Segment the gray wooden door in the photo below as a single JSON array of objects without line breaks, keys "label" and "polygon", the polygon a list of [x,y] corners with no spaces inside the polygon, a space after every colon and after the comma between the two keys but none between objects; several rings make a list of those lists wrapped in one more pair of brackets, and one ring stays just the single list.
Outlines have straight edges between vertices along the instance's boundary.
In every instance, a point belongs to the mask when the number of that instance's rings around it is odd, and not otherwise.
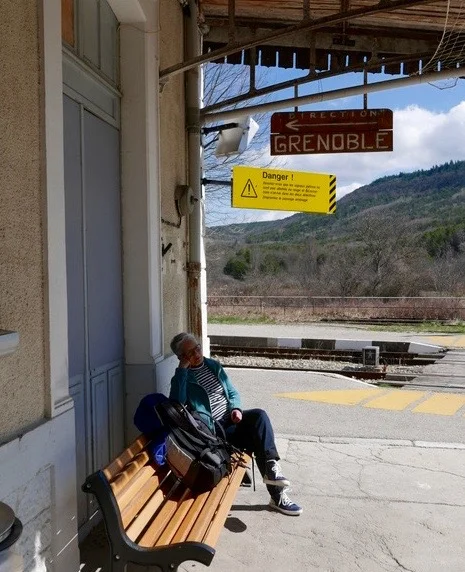
[{"label": "gray wooden door", "polygon": [[123,329],[121,248],[120,164],[119,133],[117,129],[91,113],[74,100],[64,95],[65,204],[66,210],[66,248],[67,260],[69,363],[70,391],[75,401],[76,417],[78,508],[79,525],[83,525],[95,509],[92,499],[80,492],[80,487],[88,474],[103,466],[122,449],[124,444],[123,377],[123,360],[124,356]]}]

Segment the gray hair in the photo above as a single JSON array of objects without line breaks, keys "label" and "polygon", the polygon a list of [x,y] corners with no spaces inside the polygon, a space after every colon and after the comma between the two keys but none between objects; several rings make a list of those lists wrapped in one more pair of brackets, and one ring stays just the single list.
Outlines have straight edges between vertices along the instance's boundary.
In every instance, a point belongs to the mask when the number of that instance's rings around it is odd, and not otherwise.
[{"label": "gray hair", "polygon": [[190,333],[183,332],[178,334],[172,339],[170,343],[170,347],[172,351],[176,356],[180,356],[181,347],[185,341],[190,340],[195,341],[197,344],[198,342],[197,338],[194,335]]}]

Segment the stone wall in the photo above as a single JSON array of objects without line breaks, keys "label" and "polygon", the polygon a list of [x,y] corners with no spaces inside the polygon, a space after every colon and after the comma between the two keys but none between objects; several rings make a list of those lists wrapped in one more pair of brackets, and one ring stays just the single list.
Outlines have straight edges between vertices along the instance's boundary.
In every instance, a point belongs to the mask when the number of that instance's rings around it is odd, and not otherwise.
[{"label": "stone wall", "polygon": [[36,1],[20,2],[13,0],[2,0],[0,7],[0,128],[1,138],[0,171],[0,328],[16,331],[20,334],[20,345],[14,354],[0,358],[0,442],[4,442],[40,420],[44,415],[45,406],[44,315],[44,294],[43,191],[41,162],[43,151],[41,132],[41,65],[38,45],[39,29],[38,5]]}]

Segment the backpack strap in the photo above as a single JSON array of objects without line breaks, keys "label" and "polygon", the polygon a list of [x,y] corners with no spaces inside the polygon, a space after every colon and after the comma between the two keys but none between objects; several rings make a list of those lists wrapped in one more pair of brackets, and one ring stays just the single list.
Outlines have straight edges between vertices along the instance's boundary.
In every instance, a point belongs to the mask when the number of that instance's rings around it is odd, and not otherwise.
[{"label": "backpack strap", "polygon": [[198,427],[198,423],[202,423],[202,425],[206,427],[205,423],[199,419],[192,416],[185,406],[177,401],[170,400],[168,401],[163,401],[156,406],[157,413],[163,425],[172,430],[180,428],[193,436],[197,436],[198,439],[205,439],[214,444],[217,440],[216,436]]},{"label": "backpack strap", "polygon": [[184,416],[182,415],[174,404],[174,402],[168,401],[163,401],[165,402],[158,403],[155,407],[157,413],[163,425],[167,426],[169,428],[175,428],[180,427],[186,430],[190,430],[188,424]]}]

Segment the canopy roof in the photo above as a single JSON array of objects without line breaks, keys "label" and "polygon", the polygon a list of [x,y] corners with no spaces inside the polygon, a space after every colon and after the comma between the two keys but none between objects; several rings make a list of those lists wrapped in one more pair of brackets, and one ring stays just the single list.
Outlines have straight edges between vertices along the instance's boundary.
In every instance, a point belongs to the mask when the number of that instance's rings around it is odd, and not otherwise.
[{"label": "canopy roof", "polygon": [[[200,25],[203,33],[203,55],[161,72],[168,75],[208,61],[218,63],[245,64],[250,66],[252,72],[249,92],[241,100],[273,91],[256,89],[253,71],[256,65],[307,70],[298,81],[284,82],[292,85],[356,71],[364,71],[365,75],[379,73],[413,76],[421,74],[434,74],[438,77],[461,77],[460,67],[465,65],[465,8],[461,5],[465,0],[434,1],[420,0],[382,0],[377,3],[367,0],[321,0],[317,3],[310,0],[199,0]],[[219,102],[207,112],[238,101],[237,97],[232,101]],[[283,84],[278,84],[274,90],[283,89]]]},{"label": "canopy roof", "polygon": [[[388,67],[387,73],[401,73],[401,63],[406,63],[406,72],[411,73],[421,68],[420,62],[432,56],[440,44],[445,29],[459,34],[463,25],[462,0],[431,2],[423,0],[388,0],[375,3],[365,0],[324,0],[314,3],[308,0],[201,0],[200,9],[209,32],[204,37],[204,51],[218,48],[236,40],[246,43],[255,37],[270,35],[271,39],[256,47],[260,65],[277,66],[284,68],[294,67],[321,71],[356,65],[371,60],[381,60],[387,58],[397,58],[399,63]],[[227,56],[227,62],[237,63],[242,60],[241,51]],[[247,64],[250,58],[250,52],[243,55]],[[273,40],[272,33],[284,33]],[[373,66],[370,71],[379,71],[379,66]],[[463,54],[457,53],[459,60]]]}]

